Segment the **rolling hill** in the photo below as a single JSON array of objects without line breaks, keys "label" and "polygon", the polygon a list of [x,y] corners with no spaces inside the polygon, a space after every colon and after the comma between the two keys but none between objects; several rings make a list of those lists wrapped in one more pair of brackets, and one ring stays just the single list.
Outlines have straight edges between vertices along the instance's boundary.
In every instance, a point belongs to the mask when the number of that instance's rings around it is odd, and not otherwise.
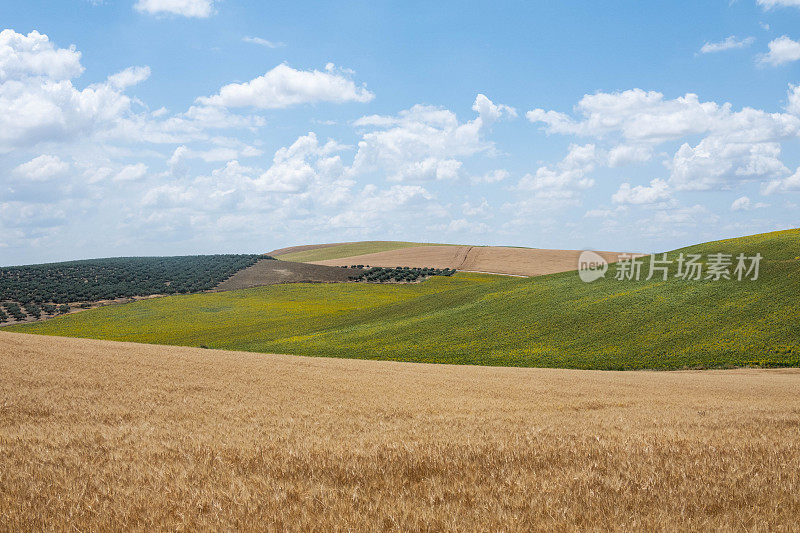
[{"label": "rolling hill", "polygon": [[[284,261],[297,261],[332,266],[368,265],[383,267],[393,267],[397,266],[451,268],[471,272],[493,273],[520,276],[533,276],[575,270],[581,250],[560,250],[517,247],[433,244],[393,241],[365,241],[355,242],[296,246],[272,251],[268,254]],[[608,262],[617,262],[620,252],[598,252]]]},{"label": "rolling hill", "polygon": [[[617,281],[610,275],[593,283],[583,283],[574,271],[526,278],[461,273],[451,278],[433,278],[421,284],[397,285],[344,284],[308,285],[278,285],[231,292],[177,296],[93,310],[40,323],[9,328],[21,332],[277,353],[440,363],[606,369],[672,369],[689,367],[772,366],[800,366],[800,301],[800,230],[790,230],[697,245],[670,253],[710,255],[715,253],[763,255],[758,280],[687,280],[671,276],[666,280]],[[649,258],[643,260],[643,271],[649,269]]]},{"label": "rolling hill", "polygon": [[297,246],[275,250],[267,254],[284,261],[305,262],[315,262],[389,251],[408,247],[429,246],[440,246],[436,244],[427,245],[423,243],[396,241],[363,241],[359,242],[351,242]]},{"label": "rolling hill", "polygon": [[[398,266],[450,268],[468,272],[494,273],[518,276],[535,276],[576,270],[581,251],[489,246],[438,245],[434,246],[417,246],[334,259],[314,261],[317,265],[348,266],[356,264],[365,264],[385,267]],[[616,252],[598,252],[607,262],[616,262],[621,254]]]}]

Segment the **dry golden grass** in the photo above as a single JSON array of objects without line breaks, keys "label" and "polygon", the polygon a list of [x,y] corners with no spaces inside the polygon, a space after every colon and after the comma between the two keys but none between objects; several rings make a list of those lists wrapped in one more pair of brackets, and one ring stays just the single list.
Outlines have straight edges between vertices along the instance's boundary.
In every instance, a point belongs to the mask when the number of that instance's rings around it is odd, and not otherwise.
[{"label": "dry golden grass", "polygon": [[800,507],[800,374],[797,370],[751,370],[660,373],[629,373],[445,366],[264,355],[0,333],[0,530],[236,529],[341,530],[513,530],[632,529],[639,530],[714,529],[796,530]]},{"label": "dry golden grass", "polygon": [[[464,271],[486,272],[526,276],[534,276],[576,270],[581,251],[522,248],[489,246],[484,247],[449,245],[419,246],[342,258],[313,262],[320,265],[339,266],[361,264],[385,267],[403,266],[418,267],[453,268]],[[617,261],[620,253],[616,252],[598,252],[609,262]]]}]

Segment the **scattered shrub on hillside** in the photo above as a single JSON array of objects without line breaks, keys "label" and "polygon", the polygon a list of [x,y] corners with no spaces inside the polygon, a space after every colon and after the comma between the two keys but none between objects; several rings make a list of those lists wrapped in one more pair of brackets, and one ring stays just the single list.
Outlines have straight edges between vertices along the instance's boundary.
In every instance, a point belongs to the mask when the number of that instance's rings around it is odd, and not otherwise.
[{"label": "scattered shrub on hillside", "polygon": [[28,315],[29,315],[37,319],[41,318],[41,308],[35,304],[31,303],[27,303],[24,307]]},{"label": "scattered shrub on hillside", "polygon": [[373,267],[368,269],[357,275],[348,277],[353,281],[375,282],[380,283],[390,282],[409,283],[424,279],[431,276],[450,276],[455,273],[455,269],[438,269],[426,267],[422,268],[402,267],[399,266],[394,268],[386,267]]},{"label": "scattered shrub on hillside", "polygon": [[53,304],[46,303],[41,305],[41,307],[44,313],[48,315],[52,315],[56,313],[57,311],[57,306]]},{"label": "scattered shrub on hillside", "polygon": [[66,304],[59,305],[57,310],[58,314],[65,314],[69,312],[70,308],[69,304],[64,303]]},{"label": "scattered shrub on hillside", "polygon": [[10,315],[17,321],[21,321],[25,319],[26,315],[22,311],[20,305],[14,302],[8,302],[3,304],[3,306]]}]

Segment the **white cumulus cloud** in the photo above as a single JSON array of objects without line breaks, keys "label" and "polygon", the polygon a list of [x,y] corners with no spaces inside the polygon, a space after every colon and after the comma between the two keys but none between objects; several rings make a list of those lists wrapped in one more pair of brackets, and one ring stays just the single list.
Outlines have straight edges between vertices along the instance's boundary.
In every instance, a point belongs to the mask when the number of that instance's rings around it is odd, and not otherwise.
[{"label": "white cumulus cloud", "polygon": [[709,130],[731,113],[728,105],[721,106],[713,102],[701,102],[696,94],[690,94],[671,100],[665,99],[663,94],[655,91],[645,91],[638,88],[615,93],[598,93],[584,96],[577,104],[576,111],[580,117],[577,121],[564,113],[534,109],[525,114],[532,123],[544,123],[548,132],[564,134],[599,136],[618,133],[628,140],[648,141],[661,141]]},{"label": "white cumulus cloud", "polygon": [[777,66],[800,60],[800,42],[795,41],[785,35],[771,41],[768,45],[769,51],[759,56],[758,61],[761,64],[768,64],[773,66]]},{"label": "white cumulus cloud", "polygon": [[504,169],[496,169],[479,176],[474,176],[470,179],[474,183],[484,183],[491,184],[498,183],[506,179],[510,175],[508,171]]},{"label": "white cumulus cloud", "polygon": [[503,104],[496,104],[483,94],[478,94],[474,103],[472,109],[477,112],[487,125],[504,117],[517,117],[517,113],[514,108]]},{"label": "white cumulus cloud", "polygon": [[640,163],[645,162],[651,159],[653,152],[652,146],[645,144],[621,144],[611,148],[608,152],[608,165],[611,167],[619,167],[634,163]]},{"label": "white cumulus cloud", "polygon": [[[543,124],[545,131],[576,137],[588,137],[596,140],[598,157],[597,164],[612,167],[650,160],[657,146],[676,141],[683,141],[671,160],[662,160],[670,172],[669,183],[676,190],[730,189],[739,182],[754,180],[774,180],[789,172],[781,160],[782,143],[791,141],[800,136],[800,90],[790,84],[785,114],[746,107],[736,111],[729,103],[703,102],[695,93],[669,100],[660,92],[635,89],[612,93],[598,93],[584,96],[575,107],[574,115],[543,109],[530,110],[526,116],[531,122]],[[527,180],[529,185],[550,182],[568,183],[568,175],[555,173],[550,167],[544,167]],[[702,136],[698,143],[694,136]]]},{"label": "white cumulus cloud", "polygon": [[145,176],[149,168],[143,163],[136,163],[124,167],[117,173],[113,179],[120,182],[139,180]]},{"label": "white cumulus cloud", "polygon": [[128,114],[132,100],[109,83],[93,84],[81,90],[74,86],[70,78],[78,76],[84,71],[80,61],[80,53],[72,49],[56,48],[46,36],[33,31],[26,36],[10,30],[4,30],[0,35],[0,131],[0,153],[46,141],[72,140],[97,131],[118,126],[120,120]]},{"label": "white cumulus cloud", "polygon": [[16,167],[13,172],[16,176],[26,180],[42,182],[51,180],[57,177],[64,175],[69,169],[70,165],[56,156],[44,154]]},{"label": "white cumulus cloud", "polygon": [[749,209],[751,204],[751,200],[746,196],[738,198],[732,202],[731,206],[731,210],[736,211],[745,210]]},{"label": "white cumulus cloud", "polygon": [[574,203],[577,196],[578,191],[594,186],[594,181],[589,175],[594,169],[601,157],[595,145],[591,144],[581,145],[573,144],[564,158],[554,166],[541,166],[533,173],[529,173],[523,176],[516,185],[517,190],[530,193],[531,199],[539,201],[545,200],[550,201],[553,206],[558,204],[565,205]]},{"label": "white cumulus cloud", "polygon": [[401,215],[406,218],[410,215],[415,218],[425,217],[425,211],[433,197],[426,189],[418,185],[394,185],[387,189],[381,189],[372,184],[368,184],[352,199],[348,208],[330,217],[327,223],[336,228],[366,228],[380,223],[386,219],[387,213],[391,213],[395,216]]},{"label": "white cumulus cloud", "polygon": [[334,154],[343,148],[333,140],[323,144],[319,142],[315,133],[310,132],[306,135],[299,137],[292,145],[277,150],[273,158],[272,165],[255,180],[254,184],[257,189],[264,192],[299,193],[306,191],[312,183],[321,179],[334,179],[343,173],[339,157]]},{"label": "white cumulus cloud", "polygon": [[241,107],[251,107],[261,109],[271,109],[284,108],[300,104],[322,102],[342,103],[347,102],[370,102],[375,96],[364,87],[359,87],[343,73],[338,72],[331,66],[324,71],[314,70],[310,71],[296,70],[282,63],[265,74],[245,83],[234,83],[223,86],[218,94],[208,97],[200,97],[197,101],[204,105],[232,108]]},{"label": "white cumulus cloud", "polygon": [[10,29],[4,29],[0,34],[0,83],[12,79],[18,79],[30,76],[42,76],[55,81],[70,79],[81,75],[83,68],[80,62],[82,54],[73,47],[67,49],[57,48],[50,42],[48,36],[41,34],[35,30],[26,35],[18,33]]},{"label": "white cumulus cloud", "polygon": [[630,204],[639,205],[659,203],[669,199],[670,195],[669,186],[666,181],[659,179],[653,179],[648,186],[637,185],[633,187],[628,183],[623,183],[618,190],[612,197],[613,202],[619,204]]},{"label": "white cumulus cloud", "polygon": [[762,194],[772,194],[774,193],[800,191],[800,166],[795,172],[787,177],[776,179],[766,183],[762,184]]},{"label": "white cumulus cloud", "polygon": [[[351,171],[355,174],[379,173],[394,181],[411,181],[452,179],[458,176],[462,165],[461,158],[484,152],[491,152],[493,145],[484,140],[483,134],[487,126],[501,118],[514,116],[510,107],[494,103],[484,95],[478,94],[472,108],[479,114],[472,120],[462,123],[452,111],[434,106],[417,105],[394,116],[368,116],[354,121],[356,127],[372,128],[362,136]],[[505,177],[501,174],[494,177]]]},{"label": "white cumulus cloud", "polygon": [[694,147],[685,142],[678,150],[671,163],[671,182],[680,190],[709,190],[719,188],[727,188],[731,182],[759,178],[771,178],[789,171],[780,160],[781,148],[778,143],[727,142],[716,138],[706,138]]},{"label": "white cumulus cloud", "polygon": [[748,211],[754,209],[760,209],[764,208],[769,207],[769,204],[761,202],[753,203],[748,196],[743,196],[738,198],[732,202],[730,209],[733,211]]},{"label": "white cumulus cloud", "polygon": [[213,12],[213,0],[138,0],[134,7],[137,11],[153,15],[175,15],[193,18],[208,18]]},{"label": "white cumulus cloud", "polygon": [[147,66],[136,66],[134,67],[130,67],[118,73],[112,75],[108,77],[108,81],[109,85],[119,90],[124,90],[129,87],[134,86],[148,79],[151,74],[151,69]]}]

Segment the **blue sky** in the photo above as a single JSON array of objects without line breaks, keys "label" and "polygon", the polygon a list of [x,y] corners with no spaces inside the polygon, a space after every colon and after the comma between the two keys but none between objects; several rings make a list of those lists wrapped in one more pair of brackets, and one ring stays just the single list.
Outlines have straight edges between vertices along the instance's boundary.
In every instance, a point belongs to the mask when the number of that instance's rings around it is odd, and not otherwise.
[{"label": "blue sky", "polygon": [[7,1],[0,9],[0,171],[0,265],[102,256],[266,251],[290,244],[370,239],[517,245],[552,248],[660,251],[699,241],[800,226],[800,150],[800,30],[800,0],[748,0],[709,2],[471,2],[466,9],[464,2],[253,2],[234,0]]}]

